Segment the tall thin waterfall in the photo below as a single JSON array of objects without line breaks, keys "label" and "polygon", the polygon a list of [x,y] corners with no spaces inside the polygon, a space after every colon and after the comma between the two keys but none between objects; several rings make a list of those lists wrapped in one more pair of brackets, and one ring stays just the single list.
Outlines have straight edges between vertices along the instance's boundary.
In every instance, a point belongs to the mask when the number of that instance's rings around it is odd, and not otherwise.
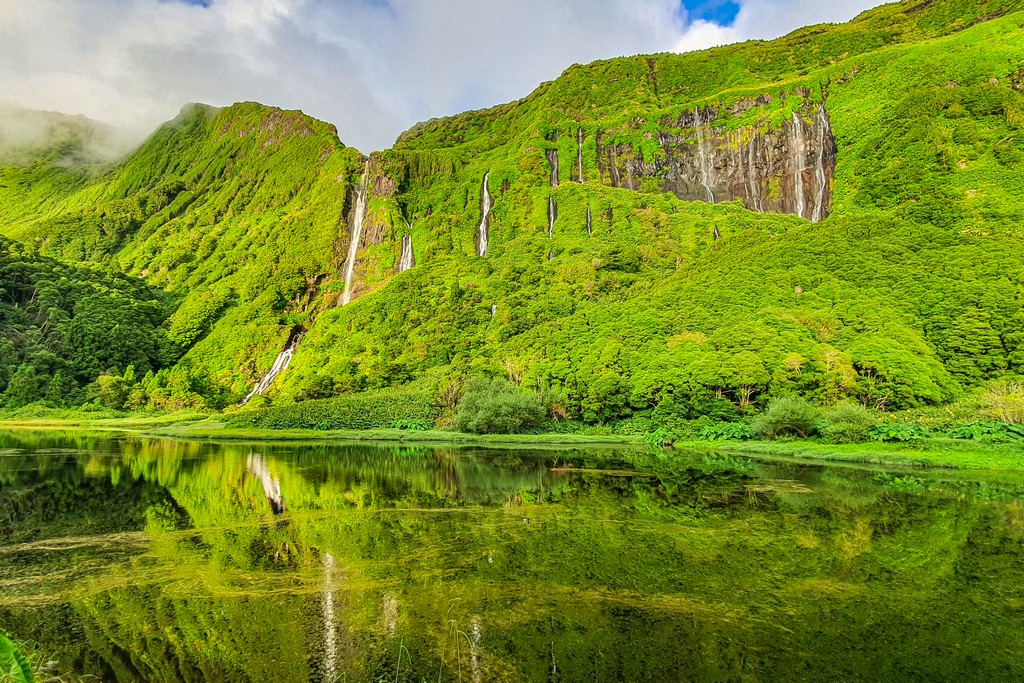
[{"label": "tall thin waterfall", "polygon": [[415,261],[412,243],[412,238],[411,234],[406,234],[402,236],[401,253],[397,271],[401,273],[411,269],[415,265]]},{"label": "tall thin waterfall", "polygon": [[559,182],[559,161],[557,149],[550,149],[546,151],[546,156],[550,166],[550,186],[553,188],[558,186]]},{"label": "tall thin waterfall", "polygon": [[557,218],[557,206],[552,197],[549,197],[548,208],[548,233],[549,239],[553,239],[553,228],[555,221]]},{"label": "tall thin waterfall", "polygon": [[824,200],[827,187],[827,179],[825,171],[826,155],[826,136],[830,128],[830,124],[823,104],[819,106],[817,115],[818,155],[816,162],[815,174],[816,186],[815,204],[811,218],[812,222],[818,222],[823,218]]},{"label": "tall thin waterfall", "polygon": [[337,647],[335,625],[336,619],[333,593],[334,589],[334,557],[330,554],[325,554],[323,558],[324,572],[324,591],[323,606],[324,628],[324,681],[334,681],[337,677]]},{"label": "tall thin waterfall", "polygon": [[805,155],[805,144],[803,126],[802,120],[797,112],[793,112],[794,136],[793,148],[794,164],[794,178],[796,211],[798,217],[804,218],[804,202],[805,204],[804,191],[803,174],[806,166]]},{"label": "tall thin waterfall", "polygon": [[701,177],[701,182],[708,194],[709,202],[713,204],[716,203],[715,197],[712,187],[713,182],[712,179],[713,171],[705,148],[705,144],[699,108],[694,110],[694,119],[698,142],[698,155]]},{"label": "tall thin waterfall", "polygon": [[484,175],[481,193],[481,220],[478,228],[477,237],[477,255],[482,257],[487,256],[489,235],[489,215],[492,208],[491,198],[488,187],[489,172]]},{"label": "tall thin waterfall", "polygon": [[588,236],[592,236],[593,232],[592,221],[592,213],[591,208],[588,204],[586,214],[586,225]]},{"label": "tall thin waterfall", "polygon": [[345,282],[344,291],[340,301],[341,305],[346,305],[351,302],[354,274],[354,269],[362,231],[367,211],[369,159],[356,191],[353,223],[346,263]]},{"label": "tall thin waterfall", "polygon": [[585,182],[583,164],[583,153],[584,133],[582,127],[579,127],[577,136],[578,146],[578,156],[577,160],[578,172],[578,182],[582,184]]},{"label": "tall thin waterfall", "polygon": [[262,395],[271,385],[278,375],[285,371],[289,365],[292,359],[296,348],[302,335],[294,332],[283,350],[277,356],[271,368],[261,380],[246,396],[242,401],[240,405],[245,405],[254,397],[258,395]]},{"label": "tall thin waterfall", "polygon": [[757,182],[755,178],[757,157],[757,145],[758,137],[755,131],[752,135],[748,147],[748,157],[747,162],[748,182],[751,199],[752,209],[759,212],[764,211]]}]

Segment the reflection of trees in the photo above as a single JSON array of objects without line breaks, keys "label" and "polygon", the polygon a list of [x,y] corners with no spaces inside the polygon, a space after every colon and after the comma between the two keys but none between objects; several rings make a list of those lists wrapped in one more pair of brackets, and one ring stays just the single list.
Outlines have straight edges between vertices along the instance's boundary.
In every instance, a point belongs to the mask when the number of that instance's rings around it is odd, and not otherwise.
[{"label": "reflection of trees", "polygon": [[[349,681],[393,677],[400,645],[408,650],[402,670],[416,680],[462,669],[469,680],[543,680],[555,665],[565,679],[740,678],[801,669],[809,652],[821,653],[817,667],[838,680],[886,667],[884,641],[907,643],[900,656],[926,676],[939,673],[927,653],[958,639],[963,643],[948,671],[977,674],[966,661],[1011,662],[1023,653],[1012,635],[1023,619],[978,608],[994,595],[1023,598],[1014,578],[1023,556],[1020,505],[1001,500],[1019,490],[1013,482],[987,486],[984,500],[955,480],[907,484],[872,471],[732,461],[695,455],[666,458],[643,452],[501,452],[363,447],[223,445],[134,440],[119,445],[123,459],[68,454],[46,477],[96,478],[111,486],[159,492],[133,523],[150,541],[102,577],[85,579],[73,600],[81,631],[88,637],[93,669],[126,678],[321,680],[346,673]],[[0,470],[21,491],[32,485],[8,467]]]}]

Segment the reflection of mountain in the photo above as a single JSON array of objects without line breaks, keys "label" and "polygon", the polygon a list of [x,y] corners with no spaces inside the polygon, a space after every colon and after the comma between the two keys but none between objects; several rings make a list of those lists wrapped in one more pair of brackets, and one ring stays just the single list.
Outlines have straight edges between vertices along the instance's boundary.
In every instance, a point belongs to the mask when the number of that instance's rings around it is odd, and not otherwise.
[{"label": "reflection of mountain", "polygon": [[[799,671],[811,678],[852,679],[869,669],[885,680],[913,670],[923,679],[1018,673],[1024,648],[1016,637],[1024,616],[998,607],[1024,597],[1014,568],[1024,562],[1017,483],[945,481],[844,469],[767,465],[698,456],[667,459],[643,452],[502,452],[336,446],[226,445],[140,440],[84,443],[86,451],[47,457],[48,469],[30,456],[0,458],[0,495],[7,501],[36,490],[55,494],[36,504],[56,510],[41,533],[55,540],[78,538],[76,549],[57,552],[22,545],[0,552],[0,578],[32,575],[33,583],[0,596],[0,622],[106,680],[393,680],[400,655],[400,679],[482,680],[545,680],[556,670],[560,680],[761,679]],[[128,509],[118,533],[133,532],[139,540],[128,553],[103,556],[110,534],[90,531],[90,504],[103,519]],[[95,481],[97,498],[61,506],[59,481]],[[80,567],[74,586],[58,577],[70,563]],[[17,528],[34,518],[15,513],[8,522]],[[899,652],[882,645],[901,641]]]}]

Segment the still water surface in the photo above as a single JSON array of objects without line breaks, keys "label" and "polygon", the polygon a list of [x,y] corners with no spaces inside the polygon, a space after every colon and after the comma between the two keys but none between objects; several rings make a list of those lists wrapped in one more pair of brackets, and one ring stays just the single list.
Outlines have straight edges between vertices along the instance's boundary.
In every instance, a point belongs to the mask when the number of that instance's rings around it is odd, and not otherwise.
[{"label": "still water surface", "polygon": [[0,628],[36,644],[61,674],[92,675],[104,681],[335,681],[1024,680],[1024,477],[1015,474],[906,471],[770,462],[702,453],[674,454],[637,450],[515,450],[357,445],[219,444],[70,433],[0,432]]}]

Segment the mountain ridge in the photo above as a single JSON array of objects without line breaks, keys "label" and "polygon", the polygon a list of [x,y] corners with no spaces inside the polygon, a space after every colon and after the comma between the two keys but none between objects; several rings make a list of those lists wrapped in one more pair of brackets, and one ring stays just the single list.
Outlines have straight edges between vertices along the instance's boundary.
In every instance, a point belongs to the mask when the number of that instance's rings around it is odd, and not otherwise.
[{"label": "mountain ridge", "polygon": [[[507,374],[523,385],[565,391],[571,412],[588,422],[615,422],[663,414],[735,416],[773,395],[795,391],[827,403],[850,398],[889,408],[941,403],[990,378],[1022,370],[1020,301],[1017,170],[1022,162],[1020,74],[1021,2],[940,1],[883,5],[844,25],[803,28],[775,42],[751,42],[694,53],[620,58],[567,68],[562,76],[515,102],[417,124],[397,137],[395,147],[365,156],[341,143],[335,127],[303,115],[245,102],[215,110],[187,107],[102,180],[82,188],[63,186],[59,172],[41,167],[31,178],[0,170],[0,231],[58,259],[96,261],[143,278],[179,298],[168,329],[184,355],[176,365],[240,400],[297,333],[304,334],[289,367],[269,389],[278,399],[307,399],[412,383],[434,392],[477,372]],[[27,200],[4,190],[4,177],[49,190]],[[488,219],[480,217],[482,179],[494,200]],[[488,255],[479,259],[475,236],[488,223]],[[336,308],[349,278],[351,304]]]}]

